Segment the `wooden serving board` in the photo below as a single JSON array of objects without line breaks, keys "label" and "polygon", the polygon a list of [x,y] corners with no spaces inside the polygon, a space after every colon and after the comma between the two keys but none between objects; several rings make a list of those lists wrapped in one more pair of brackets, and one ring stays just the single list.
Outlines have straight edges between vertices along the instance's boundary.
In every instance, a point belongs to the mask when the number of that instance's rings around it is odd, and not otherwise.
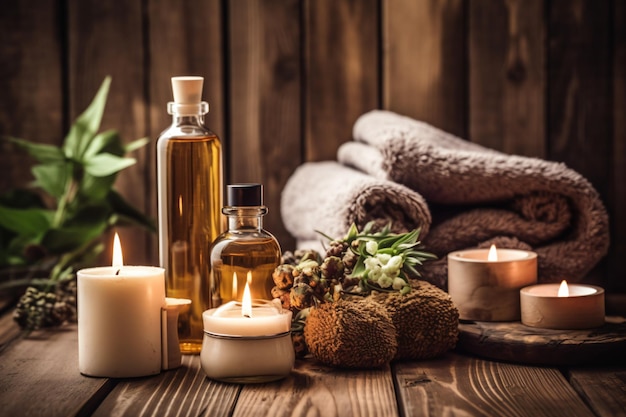
[{"label": "wooden serving board", "polygon": [[586,330],[556,330],[532,328],[524,325],[520,322],[462,322],[459,326],[459,339],[456,349],[489,359],[535,365],[563,366],[579,365],[626,364],[626,318],[609,318],[603,327]]}]

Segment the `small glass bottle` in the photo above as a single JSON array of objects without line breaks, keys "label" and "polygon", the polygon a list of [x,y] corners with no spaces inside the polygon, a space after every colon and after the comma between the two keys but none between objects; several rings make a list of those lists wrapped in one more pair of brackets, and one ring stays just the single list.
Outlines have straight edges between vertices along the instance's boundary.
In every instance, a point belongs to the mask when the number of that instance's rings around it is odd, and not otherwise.
[{"label": "small glass bottle", "polygon": [[213,304],[217,305],[230,301],[241,301],[246,283],[248,283],[252,299],[272,299],[271,290],[274,285],[272,275],[275,268],[280,264],[281,250],[277,239],[263,228],[263,216],[269,211],[263,204],[263,188],[261,184],[234,184],[227,187],[227,205],[222,209],[222,213],[227,216],[228,230],[217,238],[211,248],[211,281]]},{"label": "small glass bottle", "polygon": [[203,336],[202,312],[212,307],[210,303],[210,270],[209,255],[211,242],[225,229],[221,214],[223,187],[222,148],[218,136],[204,126],[204,116],[208,111],[208,103],[201,101],[203,77],[172,77],[174,102],[168,102],[168,111],[173,117],[171,126],[160,135],[157,141],[157,168],[159,247],[160,264],[165,269],[167,297],[186,298],[192,301],[188,311],[181,311],[179,319],[179,336],[181,352],[199,354],[201,349]]}]

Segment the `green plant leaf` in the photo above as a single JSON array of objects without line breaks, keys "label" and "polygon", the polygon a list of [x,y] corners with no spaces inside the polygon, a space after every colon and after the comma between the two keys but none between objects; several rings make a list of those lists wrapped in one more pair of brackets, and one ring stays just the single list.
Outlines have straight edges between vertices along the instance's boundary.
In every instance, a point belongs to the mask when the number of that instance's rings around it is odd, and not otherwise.
[{"label": "green plant leaf", "polygon": [[66,220],[63,227],[89,227],[95,224],[107,223],[112,213],[110,205],[104,199],[100,202],[96,202],[88,203],[88,205],[81,205],[76,213]]},{"label": "green plant leaf", "polygon": [[30,142],[23,139],[11,137],[7,137],[6,139],[23,149],[30,155],[33,157],[39,162],[43,163],[60,162],[64,161],[65,156],[61,148],[56,146],[47,144]]},{"label": "green plant leaf", "polygon": [[34,184],[40,187],[52,196],[58,199],[63,195],[66,190],[66,187],[71,175],[72,168],[71,163],[50,163],[33,166],[31,170],[36,180]]},{"label": "green plant leaf", "polygon": [[91,202],[104,200],[107,196],[116,178],[116,175],[112,175],[104,177],[96,177],[86,173],[83,178],[79,186],[79,198],[81,202]]},{"label": "green plant leaf", "polygon": [[50,229],[44,236],[41,242],[52,254],[60,254],[72,251],[88,243],[102,234],[106,229],[108,223],[94,223],[93,225],[81,227],[66,227]]},{"label": "green plant leaf", "polygon": [[129,153],[139,149],[143,147],[150,142],[150,138],[144,137],[136,140],[125,145],[124,148],[126,153]]},{"label": "green plant leaf", "polygon": [[120,221],[130,220],[131,222],[142,226],[151,231],[155,232],[156,228],[154,221],[128,203],[119,193],[112,189],[109,193],[107,198],[110,205],[114,212],[120,217]]},{"label": "green plant leaf", "polygon": [[65,139],[63,146],[63,150],[66,157],[78,161],[82,161],[85,152],[91,143],[99,129],[106,103],[111,81],[111,77],[107,76],[104,80],[93,100],[83,113],[79,116],[71,127],[69,132]]},{"label": "green plant leaf", "polygon": [[6,229],[22,235],[34,236],[48,229],[50,226],[53,213],[48,210],[40,209],[16,209],[3,206],[0,206],[0,225]]},{"label": "green plant leaf", "polygon": [[97,259],[100,254],[104,252],[105,246],[103,242],[97,242],[96,244],[92,245],[87,249],[85,251],[79,259],[74,262],[74,269],[77,270],[86,267],[94,266]]},{"label": "green plant leaf", "polygon": [[83,156],[83,160],[88,160],[96,155],[105,149],[113,144],[117,143],[121,143],[121,139],[118,132],[115,130],[110,130],[97,134],[89,144]]},{"label": "green plant leaf", "polygon": [[85,162],[85,171],[91,175],[98,177],[106,177],[122,170],[136,163],[135,158],[126,158],[107,153],[102,153],[92,157]]}]

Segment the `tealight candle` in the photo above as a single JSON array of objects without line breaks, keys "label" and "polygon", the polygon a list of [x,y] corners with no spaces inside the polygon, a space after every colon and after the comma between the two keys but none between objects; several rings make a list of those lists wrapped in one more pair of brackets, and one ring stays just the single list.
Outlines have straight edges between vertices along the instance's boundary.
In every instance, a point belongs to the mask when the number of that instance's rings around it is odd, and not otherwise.
[{"label": "tealight candle", "polygon": [[524,325],[541,328],[554,329],[585,329],[599,327],[605,324],[605,309],[604,290],[600,287],[591,285],[569,284],[565,281],[560,284],[542,284],[530,286],[520,290],[521,314],[521,320]]},{"label": "tealight candle", "polygon": [[489,249],[471,249],[452,252],[448,256],[448,292],[457,308],[461,319],[466,320],[489,321],[513,321],[520,320],[520,309],[519,290],[523,287],[537,282],[537,256],[535,252],[513,249],[497,249],[494,245]]},{"label": "tealight candle", "polygon": [[175,351],[179,341],[176,335],[176,323],[170,323],[173,335],[167,338],[167,323],[176,321],[179,308],[188,304],[190,300],[176,299],[166,299],[164,269],[148,266],[124,266],[119,238],[116,233],[114,247],[113,266],[88,268],[77,271],[77,279],[79,370],[83,375],[115,378],[144,376],[158,374],[161,370],[180,366],[180,351]]},{"label": "tealight candle", "polygon": [[277,380],[287,376],[291,371],[295,358],[290,332],[291,322],[291,312],[269,301],[260,300],[252,302],[248,285],[246,285],[242,302],[231,301],[215,309],[206,310],[203,314],[204,332],[203,345],[201,351],[201,362],[202,368],[208,377],[217,380],[236,383],[256,383]]}]

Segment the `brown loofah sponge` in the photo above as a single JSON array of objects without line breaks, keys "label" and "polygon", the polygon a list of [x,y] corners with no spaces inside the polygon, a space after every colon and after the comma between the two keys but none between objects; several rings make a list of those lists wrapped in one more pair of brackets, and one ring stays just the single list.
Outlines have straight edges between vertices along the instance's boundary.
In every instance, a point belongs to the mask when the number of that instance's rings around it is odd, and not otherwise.
[{"label": "brown loofah sponge", "polygon": [[397,353],[396,331],[390,316],[380,304],[365,302],[360,298],[356,300],[338,300],[332,303],[326,303],[311,309],[304,328],[304,336],[309,350],[315,358],[326,364],[339,367],[354,368],[368,368],[381,366],[390,362]]},{"label": "brown loofah sponge", "polygon": [[451,349],[455,346],[458,335],[458,311],[447,293],[427,282],[412,280],[412,291],[405,295],[398,293],[376,293],[368,297],[370,303],[374,301],[385,307],[393,322],[397,333],[398,348],[394,359],[426,359],[438,356]]}]

